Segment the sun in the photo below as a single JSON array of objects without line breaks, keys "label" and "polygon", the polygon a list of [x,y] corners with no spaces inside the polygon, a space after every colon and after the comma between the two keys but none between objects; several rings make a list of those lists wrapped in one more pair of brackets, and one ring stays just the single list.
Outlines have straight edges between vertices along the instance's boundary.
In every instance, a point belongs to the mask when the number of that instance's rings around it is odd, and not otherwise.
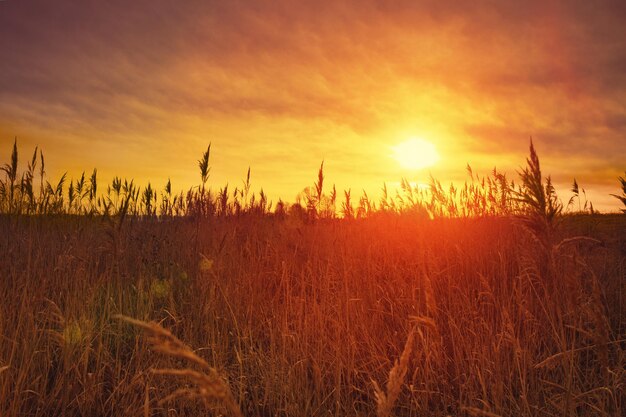
[{"label": "sun", "polygon": [[418,138],[412,138],[392,147],[393,152],[393,156],[403,168],[415,170],[432,166],[438,162],[440,158],[434,144],[425,140]]}]

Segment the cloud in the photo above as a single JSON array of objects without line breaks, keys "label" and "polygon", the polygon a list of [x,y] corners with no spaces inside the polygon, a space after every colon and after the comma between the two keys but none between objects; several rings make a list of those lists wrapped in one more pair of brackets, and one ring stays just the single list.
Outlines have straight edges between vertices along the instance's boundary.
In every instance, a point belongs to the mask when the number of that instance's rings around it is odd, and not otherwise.
[{"label": "cloud", "polygon": [[[437,173],[464,169],[451,165],[472,156],[485,166],[499,154],[502,161],[523,160],[528,136],[534,135],[557,172],[571,174],[573,161],[597,183],[608,187],[626,160],[626,27],[626,7],[623,2],[543,1],[518,2],[366,1],[309,2],[197,1],[28,1],[0,1],[0,142],[17,135],[36,135],[25,140],[55,147],[50,152],[67,164],[77,164],[60,150],[63,146],[95,147],[83,163],[116,170],[129,169],[129,175],[140,177],[167,163],[172,171],[181,173],[206,141],[213,140],[230,161],[219,162],[215,180],[233,181],[251,163],[263,176],[265,190],[274,188],[287,197],[299,191],[293,183],[307,179],[323,157],[338,174],[337,181],[356,188],[368,188],[401,174],[385,154],[385,149],[408,135],[426,135],[448,154],[449,165],[438,167]],[[125,164],[136,161],[132,167],[120,165],[119,153],[126,153]],[[193,181],[193,175],[180,175],[181,183]],[[294,173],[288,180],[283,173],[286,168]]]}]

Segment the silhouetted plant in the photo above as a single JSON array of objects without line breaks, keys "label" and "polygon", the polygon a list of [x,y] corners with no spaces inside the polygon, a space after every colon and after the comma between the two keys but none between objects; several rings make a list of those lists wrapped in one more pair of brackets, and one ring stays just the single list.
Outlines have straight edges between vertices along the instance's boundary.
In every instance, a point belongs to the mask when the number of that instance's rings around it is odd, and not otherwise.
[{"label": "silhouetted plant", "polygon": [[619,177],[618,179],[620,182],[622,193],[621,195],[614,194],[610,194],[614,197],[621,201],[625,208],[620,210],[626,214],[626,171],[624,177]]},{"label": "silhouetted plant", "polygon": [[200,169],[202,185],[202,191],[204,191],[206,184],[208,180],[210,171],[209,162],[211,144],[209,144],[206,151],[203,154],[202,158],[198,161],[198,165]]},{"label": "silhouetted plant", "polygon": [[[113,216],[121,215],[186,216],[205,218],[253,213],[264,215],[271,212],[272,205],[263,189],[258,195],[251,191],[251,170],[249,166],[243,185],[230,192],[228,186],[215,191],[207,186],[210,170],[210,143],[198,161],[201,182],[198,186],[174,195],[170,179],[160,193],[149,186],[144,190],[116,176],[104,193],[99,193],[96,168],[88,178],[84,173],[76,180],[64,176],[55,184],[45,178],[45,162],[42,150],[36,148],[25,172],[18,179],[18,148],[15,140],[10,161],[2,167],[6,178],[0,181],[0,213],[47,214],[59,213]],[[428,185],[411,184],[403,177],[393,196],[384,183],[378,206],[364,191],[354,208],[349,189],[344,195],[348,201],[341,204],[339,212],[342,216],[363,218],[378,213],[419,215],[425,217],[474,217],[520,215],[525,225],[543,238],[548,236],[562,209],[550,178],[542,179],[537,155],[531,140],[531,152],[527,167],[520,172],[521,184],[517,186],[494,168],[491,175],[481,178],[467,165],[468,179],[461,188],[451,184],[445,187],[432,176]],[[328,194],[324,194],[324,160],[318,169],[316,181],[296,196],[296,203],[305,207],[309,219],[335,218],[337,214],[337,191],[334,185]],[[578,199],[579,211],[594,212],[591,203],[587,201],[585,192],[575,180],[572,190],[574,194],[568,204],[568,208]],[[40,186],[38,197],[35,191],[34,175],[39,168]],[[582,207],[581,191],[586,203]],[[69,179],[69,186],[65,192],[65,185]]]},{"label": "silhouetted plant", "polygon": [[527,159],[527,167],[523,168],[519,174],[522,182],[520,189],[516,192],[516,198],[522,205],[520,218],[523,224],[546,248],[550,245],[553,229],[562,210],[562,205],[559,201],[549,175],[544,183],[540,167],[541,166],[531,138],[530,145],[530,155]]},{"label": "silhouetted plant", "polygon": [[8,201],[8,212],[12,213],[14,209],[14,199],[17,174],[18,156],[17,143],[17,139],[15,138],[10,162],[3,167],[1,169],[6,173],[8,181],[3,183],[3,187],[2,194],[7,197]]},{"label": "silhouetted plant", "polygon": [[342,211],[344,218],[350,219],[354,218],[354,211],[351,200],[351,190],[349,189],[344,191],[345,200],[342,204]]}]

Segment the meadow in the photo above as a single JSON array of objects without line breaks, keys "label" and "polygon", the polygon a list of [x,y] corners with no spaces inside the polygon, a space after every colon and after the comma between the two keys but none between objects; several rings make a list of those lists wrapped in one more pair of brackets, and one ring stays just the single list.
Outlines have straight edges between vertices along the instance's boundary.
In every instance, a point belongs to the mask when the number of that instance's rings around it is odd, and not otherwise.
[{"label": "meadow", "polygon": [[174,193],[169,182],[163,190],[117,178],[103,190],[98,188],[97,171],[81,178],[48,182],[43,154],[37,149],[20,173],[15,145],[0,185],[0,410],[1,416],[185,416],[208,415],[257,416],[619,416],[625,413],[626,315],[626,214],[597,214],[574,183],[571,200],[564,204],[542,171],[533,145],[517,183],[498,171],[479,178],[468,166],[468,180],[463,186],[446,188],[433,178],[428,189],[416,188],[405,180],[399,193],[384,193],[378,202],[327,186],[322,164],[313,185],[304,189],[295,203],[270,203],[264,193],[251,191],[250,174],[236,190],[209,188],[210,146],[198,162],[200,184],[184,193]]}]

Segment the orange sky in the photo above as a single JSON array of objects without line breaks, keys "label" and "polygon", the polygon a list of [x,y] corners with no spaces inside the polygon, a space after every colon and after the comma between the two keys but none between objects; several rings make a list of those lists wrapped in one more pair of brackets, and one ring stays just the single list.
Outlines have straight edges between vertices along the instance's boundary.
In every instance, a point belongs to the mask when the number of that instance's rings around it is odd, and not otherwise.
[{"label": "orange sky", "polygon": [[[117,174],[161,187],[170,176],[176,190],[199,183],[196,161],[209,142],[213,142],[210,184],[238,186],[251,165],[253,188],[290,201],[315,180],[320,161],[325,160],[327,183],[376,194],[384,182],[395,183],[402,177],[425,182],[430,172],[444,182],[464,180],[466,163],[485,175],[495,166],[514,177],[528,152],[528,137],[533,136],[546,174],[551,173],[565,202],[574,176],[598,209],[617,210],[618,202],[607,194],[619,192],[617,179],[626,170],[626,13],[626,2],[485,1],[307,2],[183,1],[7,1],[0,2],[0,161],[6,162],[15,135],[25,156],[37,143],[44,149],[50,174],[57,178],[65,171],[74,176],[97,167],[103,182]],[[413,136],[434,142],[442,159],[435,167],[414,171],[403,170],[392,157],[392,146]]]}]

